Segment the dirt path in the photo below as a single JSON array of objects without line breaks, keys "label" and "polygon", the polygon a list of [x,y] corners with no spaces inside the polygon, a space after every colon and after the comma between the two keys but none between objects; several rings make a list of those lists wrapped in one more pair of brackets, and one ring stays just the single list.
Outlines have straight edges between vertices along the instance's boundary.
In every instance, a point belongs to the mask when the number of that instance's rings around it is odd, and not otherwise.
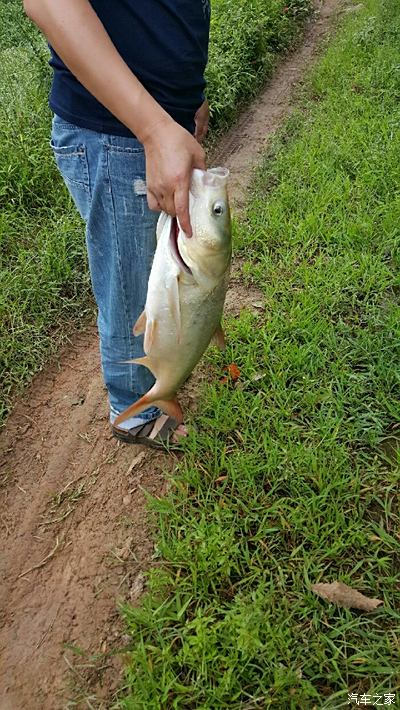
[{"label": "dirt path", "polygon": [[[112,694],[120,680],[120,660],[106,653],[126,644],[117,610],[118,599],[137,600],[143,588],[143,573],[150,565],[153,546],[143,491],[159,494],[163,491],[164,471],[174,465],[174,459],[161,454],[120,445],[110,436],[105,392],[101,382],[96,331],[92,328],[77,337],[56,363],[39,375],[16,407],[0,440],[0,484],[1,488],[0,519],[2,529],[0,609],[0,710],[56,710],[69,707],[110,708]],[[309,26],[302,46],[281,65],[269,87],[220,143],[213,157],[213,163],[226,165],[232,173],[231,193],[236,209],[242,204],[252,169],[271,134],[289,112],[294,89],[315,55],[317,46],[341,0],[321,0],[316,18]],[[227,300],[228,312],[238,312],[251,304],[256,296],[240,287],[240,276],[235,274]],[[83,656],[72,650],[71,645],[86,652]],[[187,403],[191,396],[190,385],[186,394]]]}]

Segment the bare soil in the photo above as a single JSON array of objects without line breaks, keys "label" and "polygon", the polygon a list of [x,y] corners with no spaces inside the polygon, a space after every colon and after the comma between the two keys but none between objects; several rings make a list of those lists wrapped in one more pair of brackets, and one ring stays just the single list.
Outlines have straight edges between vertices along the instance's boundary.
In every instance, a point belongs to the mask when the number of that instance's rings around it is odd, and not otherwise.
[{"label": "bare soil", "polygon": [[[111,708],[113,694],[120,684],[123,656],[112,652],[127,645],[117,605],[124,600],[137,601],[145,585],[144,572],[151,566],[154,549],[151,520],[146,509],[145,492],[161,496],[165,487],[165,473],[174,466],[176,458],[146,449],[122,445],[110,436],[106,397],[100,374],[97,333],[93,327],[75,337],[75,341],[40,375],[17,403],[0,438],[0,520],[2,528],[0,610],[0,710],[53,710],[76,707]],[[318,46],[340,5],[340,0],[319,0],[315,17],[306,30],[302,45],[281,64],[265,91],[243,115],[215,149],[212,164],[223,164],[231,170],[231,197],[235,209],[242,207],[253,168],[271,136],[291,110],[294,92],[317,52]],[[239,263],[235,265],[226,310],[234,315],[260,300],[257,291],[241,284]],[[201,366],[187,388],[183,400],[193,405],[197,383],[208,374]]]}]

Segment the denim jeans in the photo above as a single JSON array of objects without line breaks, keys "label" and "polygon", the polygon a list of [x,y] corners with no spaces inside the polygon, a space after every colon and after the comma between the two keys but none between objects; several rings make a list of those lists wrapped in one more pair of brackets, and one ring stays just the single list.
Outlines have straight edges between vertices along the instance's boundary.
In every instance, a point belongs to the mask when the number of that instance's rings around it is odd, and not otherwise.
[{"label": "denim jeans", "polygon": [[[155,379],[144,366],[124,363],[124,361],[143,356],[143,337],[134,337],[132,329],[145,304],[148,279],[156,244],[156,225],[158,214],[149,210],[147,203],[145,177],[145,158],[143,146],[134,138],[113,136],[78,127],[56,116],[53,120],[51,144],[57,164],[69,191],[86,225],[86,240],[93,291],[98,309],[98,325],[103,376],[109,395],[111,422],[121,412],[149,390]],[[157,417],[160,411],[153,407],[140,414],[140,420],[149,420]],[[139,420],[125,422],[125,427],[134,426]]]}]

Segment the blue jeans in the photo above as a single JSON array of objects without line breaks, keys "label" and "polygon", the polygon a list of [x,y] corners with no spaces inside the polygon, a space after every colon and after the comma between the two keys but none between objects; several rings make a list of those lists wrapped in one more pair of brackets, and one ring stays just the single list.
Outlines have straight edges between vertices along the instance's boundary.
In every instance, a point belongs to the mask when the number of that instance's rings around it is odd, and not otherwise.
[{"label": "blue jeans", "polygon": [[[116,416],[149,390],[155,379],[144,366],[125,364],[126,360],[143,356],[143,338],[134,336],[132,329],[145,304],[148,279],[156,244],[156,225],[158,214],[148,209],[145,179],[145,156],[143,147],[136,139],[109,135],[78,127],[56,116],[53,120],[51,144],[57,164],[69,191],[86,225],[86,240],[92,285],[98,309],[98,325],[103,376],[109,394],[111,423]],[[149,420],[157,417],[160,411],[153,407],[140,414],[140,420]],[[140,422],[136,419],[125,423],[126,428]]]}]

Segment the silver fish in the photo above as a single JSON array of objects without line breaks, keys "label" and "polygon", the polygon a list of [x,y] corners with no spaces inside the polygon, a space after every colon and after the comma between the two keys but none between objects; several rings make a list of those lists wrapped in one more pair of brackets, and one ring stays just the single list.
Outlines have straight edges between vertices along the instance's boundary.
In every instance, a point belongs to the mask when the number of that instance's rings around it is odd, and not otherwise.
[{"label": "silver fish", "polygon": [[145,308],[134,326],[134,335],[144,334],[144,357],[130,361],[147,367],[156,379],[155,384],[146,394],[117,417],[115,424],[119,424],[129,417],[138,415],[152,404],[181,423],[183,419],[182,409],[177,398],[177,392],[192,371],[213,338],[220,347],[224,347],[224,338],[221,326],[221,318],[228,282],[232,251],[230,211],[227,191],[228,169],[214,168],[206,171],[193,169],[189,197],[189,209],[193,235],[189,239],[180,227],[177,220],[164,213],[160,215],[157,226],[157,246],[149,279]]}]

